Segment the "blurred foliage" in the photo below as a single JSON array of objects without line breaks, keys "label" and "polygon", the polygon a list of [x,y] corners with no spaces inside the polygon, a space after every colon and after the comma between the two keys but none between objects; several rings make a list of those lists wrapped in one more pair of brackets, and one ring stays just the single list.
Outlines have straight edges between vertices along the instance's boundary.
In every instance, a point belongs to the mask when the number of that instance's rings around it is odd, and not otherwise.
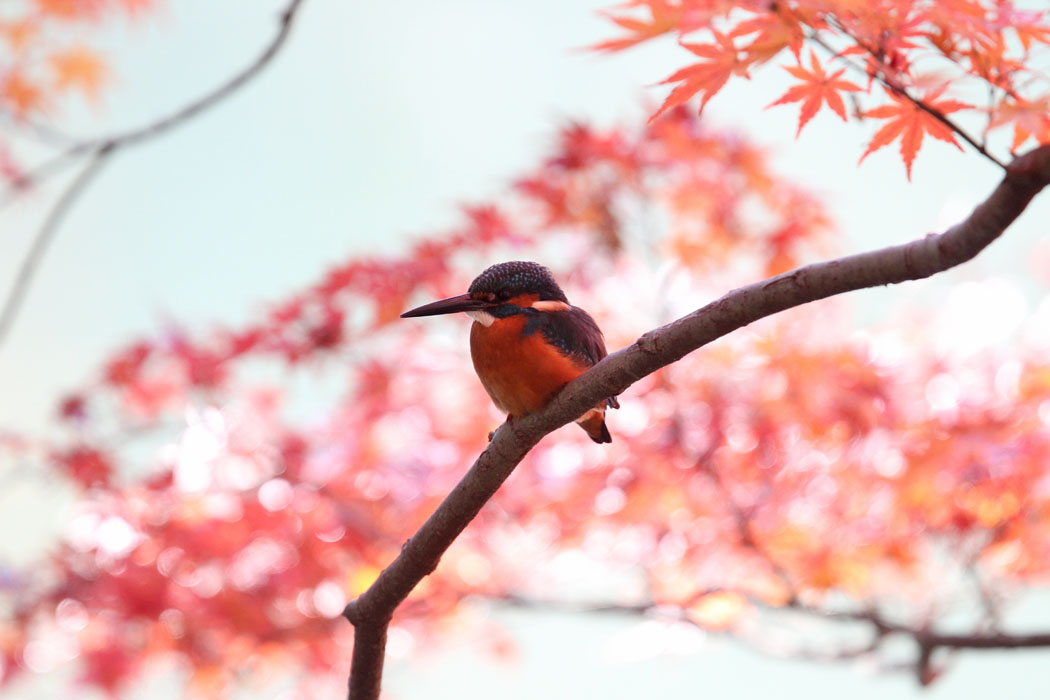
[{"label": "blurred foliage", "polygon": [[[410,305],[462,292],[475,274],[499,259],[533,259],[551,267],[574,302],[597,317],[611,350],[741,285],[835,251],[831,222],[818,199],[774,173],[766,154],[736,134],[709,129],[677,94],[647,125],[599,130],[582,123],[565,125],[547,157],[498,201],[466,206],[459,227],[419,238],[399,258],[351,258],[244,325],[191,330],[174,325],[115,351],[90,382],[57,406],[59,438],[8,437],[0,447],[17,460],[43,463],[82,492],[61,546],[32,570],[5,575],[0,641],[4,682],[78,658],[84,683],[115,693],[153,664],[172,659],[189,672],[190,693],[217,698],[242,681],[261,683],[283,672],[313,678],[347,670],[352,632],[339,614],[347,600],[364,590],[486,445],[486,435],[500,420],[469,366],[465,319],[415,323],[396,318]],[[564,430],[544,440],[400,610],[393,630],[403,651],[439,638],[467,595],[512,600],[579,599],[680,610],[694,624],[751,638],[762,636],[760,609],[794,607],[830,616],[839,610],[877,611],[916,629],[968,614],[974,630],[994,630],[1003,606],[1050,575],[1050,484],[1044,476],[1050,445],[1050,338],[1039,331],[1050,307],[1046,302],[1006,351],[982,330],[981,314],[998,315],[1016,298],[990,285],[930,313],[901,312],[893,328],[854,332],[846,306],[828,301],[752,325],[635,384],[609,418],[614,444],[596,447],[578,430]],[[953,23],[983,3],[877,2],[843,2],[694,4],[737,9],[700,16],[673,2],[631,2],[652,14],[653,25],[615,20],[631,33],[600,48],[615,51],[661,33],[711,29],[708,20],[750,17],[718,40],[747,43],[749,66],[794,49],[809,30],[850,37],[846,8],[862,22],[906,22],[911,15],[876,10],[893,6],[950,11]],[[954,45],[928,28],[862,57],[895,105],[912,88],[913,43],[941,53],[972,73],[990,31],[969,23]],[[79,67],[44,78],[48,61],[7,71],[42,94],[35,102],[3,93],[7,111],[29,117],[60,84],[93,92],[105,71]],[[38,1],[49,22],[111,9],[118,3]],[[1029,34],[1010,24],[1025,52],[1046,41],[1043,16],[1020,15]],[[990,115],[998,126],[1015,97],[999,63],[988,70],[1002,96]],[[839,80],[814,59],[791,73],[803,81]],[[841,114],[835,96],[798,92],[803,115],[826,103]],[[505,655],[509,643],[500,631],[486,627],[483,642]],[[577,553],[589,563],[565,578],[564,553]],[[934,12],[914,26],[951,28]],[[15,52],[14,18],[0,34]]]}]

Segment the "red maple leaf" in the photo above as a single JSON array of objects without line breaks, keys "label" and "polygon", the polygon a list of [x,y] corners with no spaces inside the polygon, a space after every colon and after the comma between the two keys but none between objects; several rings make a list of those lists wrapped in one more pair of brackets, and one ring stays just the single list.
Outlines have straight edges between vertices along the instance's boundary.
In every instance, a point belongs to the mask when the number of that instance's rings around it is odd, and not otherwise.
[{"label": "red maple leaf", "polygon": [[55,455],[56,461],[71,478],[85,487],[90,487],[94,485],[108,485],[113,469],[112,463],[108,456],[95,448],[84,446],[77,446],[63,453]]},{"label": "red maple leaf", "polygon": [[19,190],[23,190],[28,187],[28,183],[25,173],[17,160],[5,146],[0,145],[0,180]]},{"label": "red maple leaf", "polygon": [[1046,23],[1048,16],[1047,11],[1017,9],[1012,1],[1001,2],[996,9],[997,15],[993,21],[994,25],[1000,28],[1010,28],[1016,33],[1025,51],[1029,51],[1034,43],[1050,45],[1050,27]]},{"label": "red maple leaf", "polygon": [[954,145],[962,151],[951,128],[937,117],[973,106],[954,100],[938,100],[945,87],[936,90],[918,102],[896,93],[888,93],[895,102],[865,112],[864,116],[890,120],[879,129],[870,142],[860,161],[875,151],[901,138],[901,151],[909,181],[913,161],[922,144],[925,134]]},{"label": "red maple leaf", "polygon": [[1016,97],[1004,100],[992,112],[992,118],[989,129],[1009,124],[1014,127],[1014,136],[1011,146],[1011,153],[1015,151],[1032,136],[1040,143],[1050,143],[1050,97],[1042,97],[1031,101]]},{"label": "red maple leaf", "polygon": [[796,136],[800,134],[802,129],[819,110],[822,104],[826,104],[846,122],[847,117],[840,91],[861,91],[860,87],[851,82],[839,79],[846,69],[841,69],[828,76],[812,51],[810,57],[811,70],[804,69],[801,64],[796,67],[784,66],[787,71],[803,82],[792,87],[768,107],[802,101],[798,128]]},{"label": "red maple leaf", "polygon": [[662,84],[679,83],[671,92],[659,109],[650,120],[655,119],[667,110],[683,103],[699,93],[702,97],[700,112],[707,102],[721,89],[734,73],[747,77],[747,68],[751,62],[742,61],[739,53],[730,36],[714,31],[713,33],[716,43],[702,44],[692,44],[682,43],[682,46],[698,56],[707,60],[693,64],[681,69],[662,81]]},{"label": "red maple leaf", "polygon": [[611,52],[620,51],[679,28],[683,15],[683,8],[668,0],[650,0],[643,3],[636,3],[647,8],[650,17],[647,19],[624,15],[617,15],[607,12],[601,13],[620,27],[627,30],[628,34],[619,38],[607,40],[589,47],[594,50]]}]

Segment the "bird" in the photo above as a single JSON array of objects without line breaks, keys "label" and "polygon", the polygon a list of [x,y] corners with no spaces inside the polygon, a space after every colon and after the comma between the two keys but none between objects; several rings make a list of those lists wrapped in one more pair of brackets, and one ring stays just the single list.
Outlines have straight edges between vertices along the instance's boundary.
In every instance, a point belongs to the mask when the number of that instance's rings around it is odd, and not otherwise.
[{"label": "bird", "polygon": [[[511,261],[491,265],[473,280],[466,293],[426,304],[402,313],[401,319],[463,312],[473,320],[470,333],[470,350],[475,371],[494,404],[512,420],[540,410],[567,384],[607,355],[603,334],[594,320],[584,309],[571,305],[549,269],[535,262]],[[613,441],[605,420],[606,408],[619,408],[617,397],[610,396],[575,421],[598,444]]]}]

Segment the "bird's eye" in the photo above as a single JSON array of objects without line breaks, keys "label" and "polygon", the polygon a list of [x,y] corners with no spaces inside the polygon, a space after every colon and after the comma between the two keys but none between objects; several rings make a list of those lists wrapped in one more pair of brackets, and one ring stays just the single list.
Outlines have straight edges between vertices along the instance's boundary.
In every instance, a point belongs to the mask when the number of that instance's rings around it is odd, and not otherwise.
[{"label": "bird's eye", "polygon": [[510,291],[506,289],[498,291],[498,297],[501,301],[505,301],[511,298],[512,295]]}]

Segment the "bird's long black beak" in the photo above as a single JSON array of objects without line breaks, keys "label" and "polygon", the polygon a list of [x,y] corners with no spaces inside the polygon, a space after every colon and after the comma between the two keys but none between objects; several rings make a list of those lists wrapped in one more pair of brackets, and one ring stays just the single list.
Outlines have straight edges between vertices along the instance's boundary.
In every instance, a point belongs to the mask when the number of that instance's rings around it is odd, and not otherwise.
[{"label": "bird's long black beak", "polygon": [[477,310],[492,306],[491,302],[472,298],[468,293],[429,303],[405,312],[399,316],[403,318],[429,316]]}]

